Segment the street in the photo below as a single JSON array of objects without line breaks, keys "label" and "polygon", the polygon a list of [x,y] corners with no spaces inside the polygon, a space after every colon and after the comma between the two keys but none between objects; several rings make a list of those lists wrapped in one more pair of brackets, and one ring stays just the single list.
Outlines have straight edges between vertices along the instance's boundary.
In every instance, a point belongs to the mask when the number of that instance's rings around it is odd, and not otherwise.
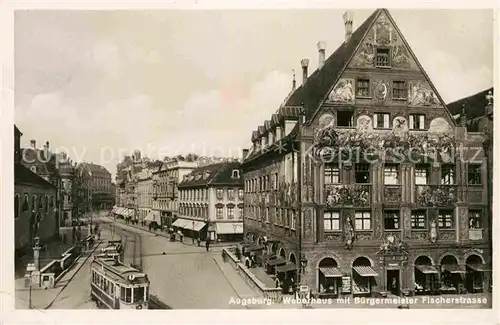
[{"label": "street", "polygon": [[116,227],[141,234],[142,238],[143,262],[144,272],[146,272],[151,282],[151,294],[156,296],[162,301],[173,309],[241,309],[245,307],[238,305],[229,305],[230,299],[237,296],[232,288],[213,259],[221,251],[207,253],[204,247],[195,247],[177,242],[171,242],[165,237],[157,235],[118,223],[114,223]]}]

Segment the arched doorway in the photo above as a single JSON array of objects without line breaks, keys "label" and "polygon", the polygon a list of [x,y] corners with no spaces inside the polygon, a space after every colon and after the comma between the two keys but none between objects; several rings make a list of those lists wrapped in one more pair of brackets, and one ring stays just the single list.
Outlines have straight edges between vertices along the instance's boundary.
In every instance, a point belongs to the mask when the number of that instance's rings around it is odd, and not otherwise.
[{"label": "arched doorway", "polygon": [[318,278],[318,291],[321,295],[330,296],[337,296],[341,288],[341,282],[342,274],[337,267],[338,265],[335,259],[327,257],[321,260],[318,266],[317,274]]},{"label": "arched doorway", "polygon": [[483,262],[482,258],[479,256],[474,254],[469,256],[466,260],[466,274],[465,285],[467,292],[472,293],[479,293],[484,292],[485,282],[485,276],[484,272],[487,272],[486,266]]},{"label": "arched doorway", "polygon": [[290,262],[296,265],[296,259],[294,254],[292,253],[291,252],[289,259]]},{"label": "arched doorway", "polygon": [[452,255],[445,255],[441,260],[441,278],[440,276],[441,284],[441,292],[444,294],[457,294],[461,293],[463,286],[464,280],[465,270],[458,265],[458,261],[456,257]]},{"label": "arched doorway", "polygon": [[435,290],[437,283],[437,276],[438,272],[436,268],[432,265],[432,260],[428,256],[422,255],[417,258],[414,263],[414,289],[416,295],[426,295],[433,294]]},{"label": "arched doorway", "polygon": [[372,268],[371,261],[366,257],[361,256],[357,258],[353,261],[352,270],[352,291],[353,295],[370,296],[372,286],[375,285],[375,281],[374,277],[378,275]]}]

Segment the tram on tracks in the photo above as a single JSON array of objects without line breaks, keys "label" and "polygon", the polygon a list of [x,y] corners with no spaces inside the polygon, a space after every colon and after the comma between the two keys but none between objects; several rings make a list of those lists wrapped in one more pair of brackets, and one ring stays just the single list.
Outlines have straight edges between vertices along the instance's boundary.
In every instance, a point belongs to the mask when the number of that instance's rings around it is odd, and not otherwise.
[{"label": "tram on tracks", "polygon": [[148,309],[149,303],[149,289],[150,283],[147,275],[137,269],[122,263],[119,260],[113,253],[102,253],[94,255],[91,267],[91,299],[94,300],[99,308],[112,309]]}]

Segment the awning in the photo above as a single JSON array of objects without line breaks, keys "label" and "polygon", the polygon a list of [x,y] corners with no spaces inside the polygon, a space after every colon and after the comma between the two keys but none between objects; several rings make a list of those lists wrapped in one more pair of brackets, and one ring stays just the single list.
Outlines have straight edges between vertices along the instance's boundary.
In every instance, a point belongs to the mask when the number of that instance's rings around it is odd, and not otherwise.
[{"label": "awning", "polygon": [[467,264],[467,266],[475,271],[482,272],[487,272],[491,271],[491,269],[488,265],[484,264]]},{"label": "awning", "polygon": [[271,266],[275,266],[283,264],[287,263],[286,262],[286,260],[281,257],[279,257],[277,258],[268,260],[267,263],[267,264]]},{"label": "awning", "polygon": [[121,214],[121,212],[123,208],[119,207],[117,207],[113,212],[116,214]]},{"label": "awning", "polygon": [[296,268],[297,268],[295,264],[291,262],[286,262],[286,264],[284,265],[278,266],[276,267],[276,271],[279,273],[283,273],[296,270]]},{"label": "awning", "polygon": [[190,222],[192,221],[190,220],[178,218],[173,224],[172,222],[172,226],[175,227],[181,228],[185,228],[185,227],[189,221]]},{"label": "awning", "polygon": [[455,273],[453,274],[460,273],[465,273],[465,270],[461,267],[459,265],[453,264],[449,264],[447,265],[441,265],[445,268],[444,269],[451,273]]},{"label": "awning", "polygon": [[354,266],[353,268],[360,276],[365,277],[371,277],[378,276],[378,274],[369,266]]},{"label": "awning", "polygon": [[241,223],[216,223],[216,230],[218,234],[243,234],[243,224]]},{"label": "awning", "polygon": [[322,268],[319,268],[323,275],[328,278],[333,277],[343,277],[343,275],[341,271],[338,268],[334,267],[326,267]]},{"label": "awning", "polygon": [[415,265],[416,268],[420,271],[425,274],[437,274],[438,272],[436,268],[432,266],[428,265]]},{"label": "awning", "polygon": [[200,231],[206,224],[205,222],[199,221],[195,221],[193,227],[193,223],[189,224],[186,225],[186,228],[189,229],[196,231]]},{"label": "awning", "polygon": [[132,217],[134,214],[134,210],[132,209],[125,209],[124,213],[123,211],[123,216],[128,217]]},{"label": "awning", "polygon": [[146,221],[153,222],[159,222],[160,215],[159,211],[153,210],[149,212],[144,220]]}]

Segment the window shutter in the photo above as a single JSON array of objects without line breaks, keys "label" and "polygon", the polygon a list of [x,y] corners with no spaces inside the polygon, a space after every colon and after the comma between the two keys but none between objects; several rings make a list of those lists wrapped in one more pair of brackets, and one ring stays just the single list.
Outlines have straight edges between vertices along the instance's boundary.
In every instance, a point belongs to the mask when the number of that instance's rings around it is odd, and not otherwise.
[{"label": "window shutter", "polygon": [[384,128],[389,128],[389,114],[384,114]]},{"label": "window shutter", "polygon": [[425,117],[424,115],[420,115],[419,117],[420,121],[419,120],[420,124],[419,126],[420,128],[421,129],[425,129],[424,123],[425,121]]},{"label": "window shutter", "polygon": [[373,127],[376,128],[377,128],[377,124],[378,124],[377,122],[378,114],[374,114],[373,117]]},{"label": "window shutter", "polygon": [[410,129],[415,129],[414,121],[414,117],[415,116],[411,115],[409,117],[409,123]]}]

